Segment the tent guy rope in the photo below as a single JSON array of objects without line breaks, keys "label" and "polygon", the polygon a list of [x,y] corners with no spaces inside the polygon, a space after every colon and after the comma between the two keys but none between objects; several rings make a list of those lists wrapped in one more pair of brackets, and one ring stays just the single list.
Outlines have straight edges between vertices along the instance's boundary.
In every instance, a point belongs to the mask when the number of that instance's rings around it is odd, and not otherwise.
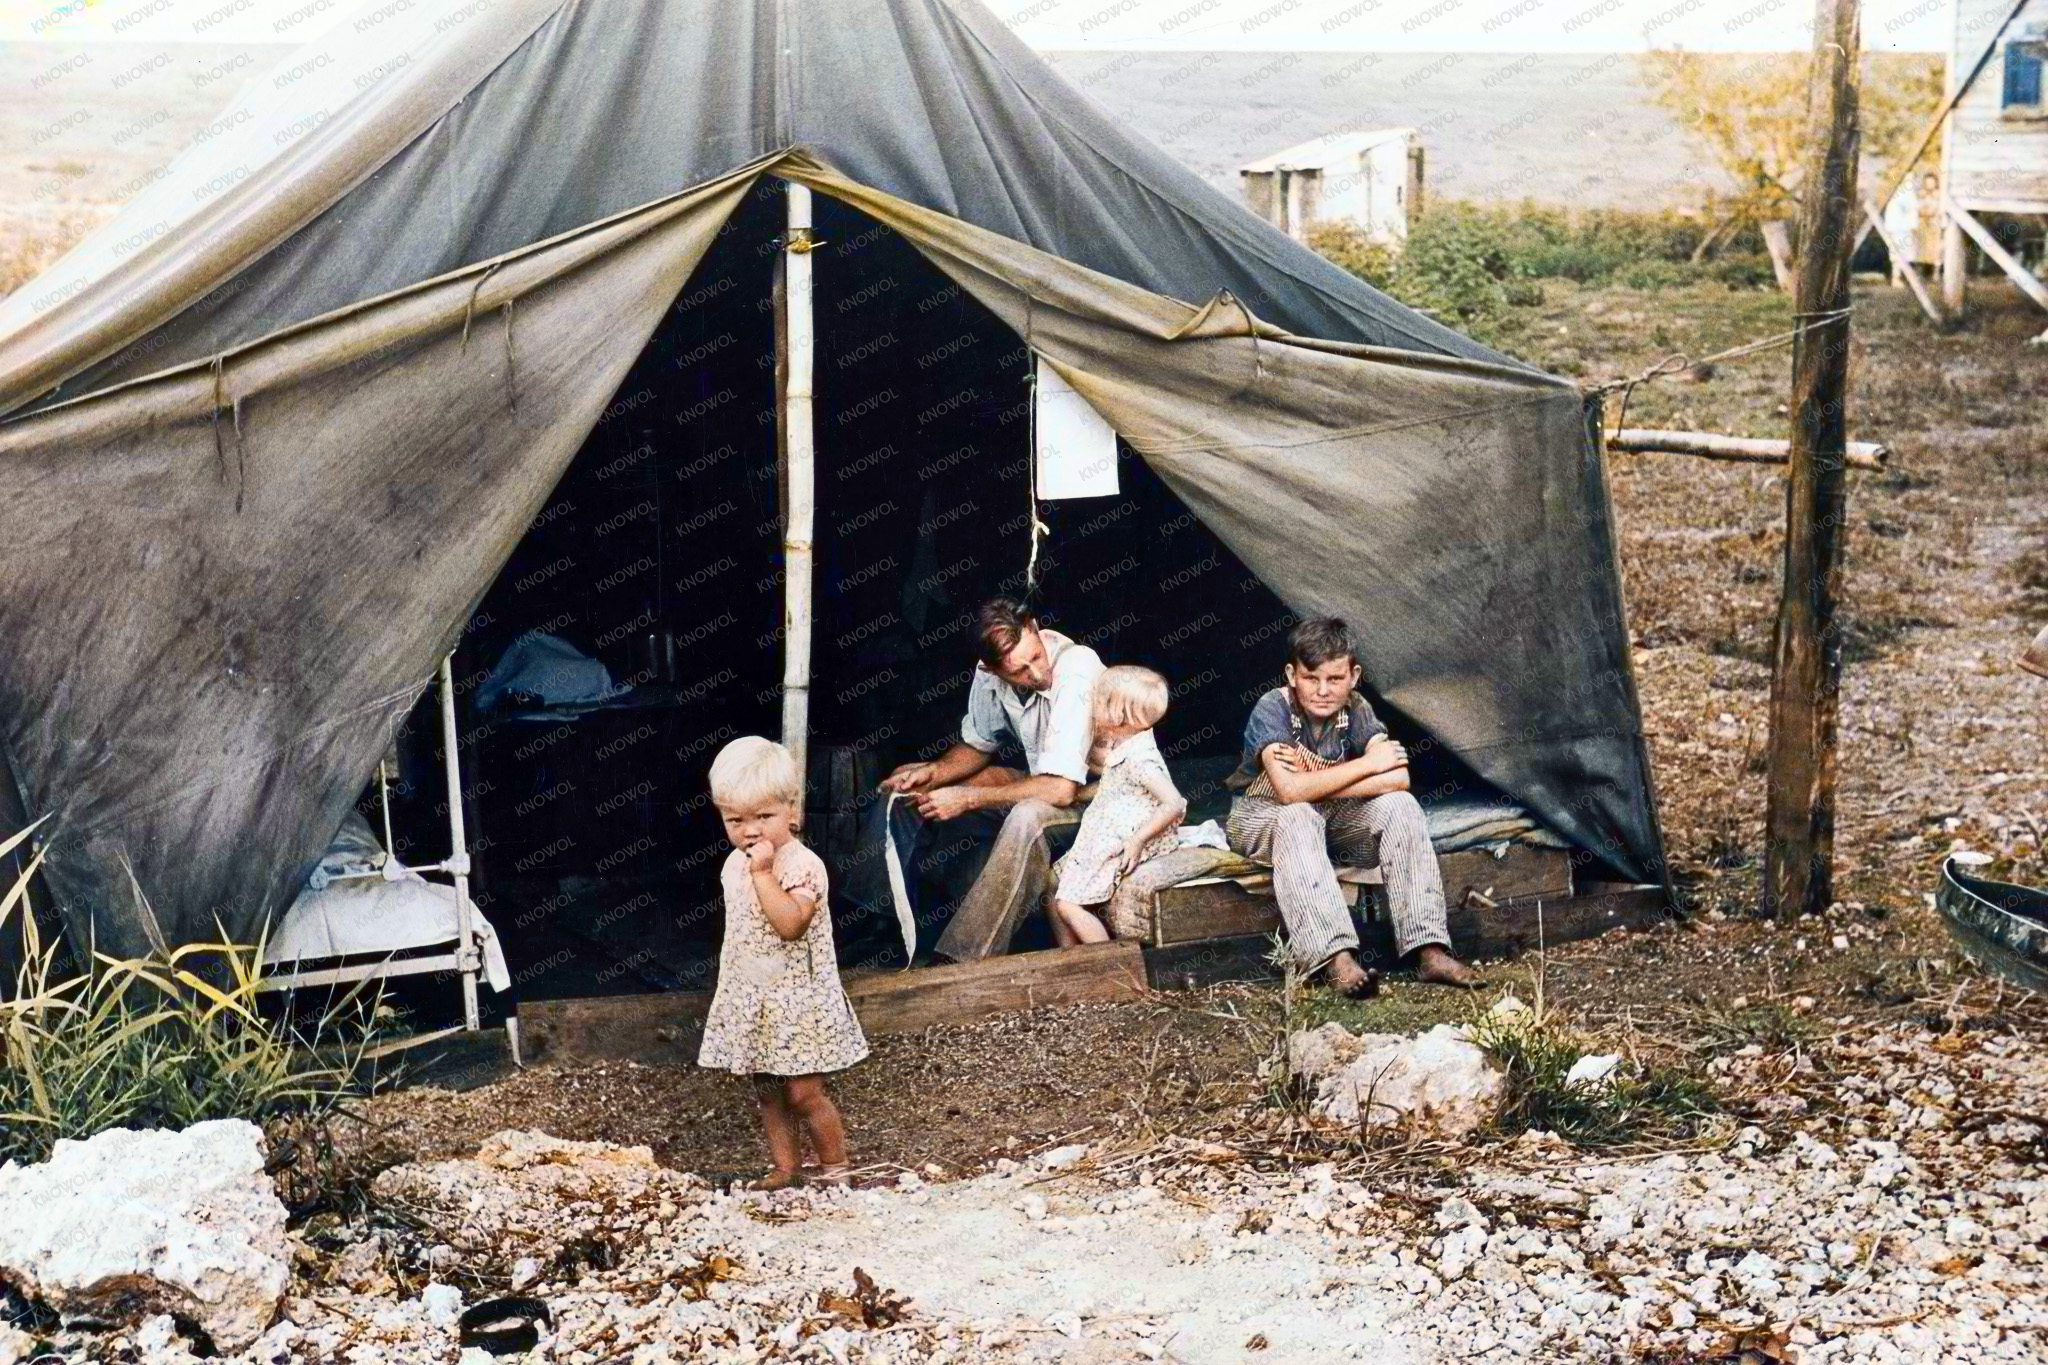
[{"label": "tent guy rope", "polygon": [[1624,427],[1629,402],[1636,386],[1704,366],[1737,359],[1792,344],[1807,331],[1832,324],[1851,315],[1852,307],[1819,314],[1785,332],[1723,350],[1695,360],[1684,353],[1672,353],[1636,375],[1609,380],[1586,388],[1589,394],[1598,396],[1619,390],[1623,395],[1616,421],[1617,428]]}]

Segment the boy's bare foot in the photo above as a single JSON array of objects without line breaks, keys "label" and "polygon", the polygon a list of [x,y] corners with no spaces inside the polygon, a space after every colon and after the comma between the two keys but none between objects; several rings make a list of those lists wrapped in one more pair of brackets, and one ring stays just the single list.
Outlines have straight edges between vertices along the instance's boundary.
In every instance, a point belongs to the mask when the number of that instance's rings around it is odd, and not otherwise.
[{"label": "boy's bare foot", "polygon": [[1484,984],[1480,974],[1454,957],[1440,945],[1428,945],[1418,950],[1416,964],[1418,981],[1467,988],[1475,988]]},{"label": "boy's bare foot", "polygon": [[758,1191],[771,1191],[794,1187],[799,1183],[799,1173],[792,1169],[774,1168],[765,1176],[749,1184],[748,1189]]},{"label": "boy's bare foot", "polygon": [[1380,975],[1376,970],[1364,968],[1353,953],[1347,951],[1336,954],[1323,969],[1323,976],[1329,986],[1340,994],[1353,999],[1371,998],[1379,993]]}]

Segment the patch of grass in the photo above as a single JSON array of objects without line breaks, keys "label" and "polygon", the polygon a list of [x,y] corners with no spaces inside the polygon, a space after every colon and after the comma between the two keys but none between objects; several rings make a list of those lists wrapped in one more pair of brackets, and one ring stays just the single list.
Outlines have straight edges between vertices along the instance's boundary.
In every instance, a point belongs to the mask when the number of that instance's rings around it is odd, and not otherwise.
[{"label": "patch of grass", "polygon": [[[349,995],[323,1018],[315,1033],[354,1034],[354,1047],[322,1059],[288,1021],[267,1020],[258,1010],[262,948],[222,942],[166,948],[145,958],[119,959],[95,952],[93,971],[62,976],[56,944],[43,944],[25,895],[42,858],[39,853],[0,902],[0,928],[19,910],[23,957],[11,995],[0,1007],[0,1160],[42,1161],[59,1138],[84,1138],[113,1127],[180,1129],[205,1120],[237,1117],[260,1124],[287,1115],[317,1114],[352,1092],[358,1064],[371,1036],[367,1023],[351,1029],[347,1016],[361,1002]],[[1,856],[29,835],[26,830],[0,847]]]},{"label": "patch of grass", "polygon": [[1474,1040],[1502,1066],[1507,1089],[1496,1129],[1506,1134],[1545,1130],[1581,1147],[1610,1147],[1650,1140],[1680,1140],[1695,1136],[1720,1110],[1718,1098],[1707,1080],[1679,1068],[1650,1065],[1631,1066],[1626,1057],[1609,1080],[1572,1084],[1567,1079],[1573,1066],[1593,1050],[1589,1042],[1538,1008],[1505,1015],[1489,1015],[1473,1027]]},{"label": "patch of grass", "polygon": [[1384,984],[1379,995],[1362,1001],[1346,998],[1333,991],[1308,992],[1299,1008],[1296,1028],[1313,1029],[1334,1021],[1355,1033],[1416,1034],[1445,1023],[1469,1023],[1473,1005],[1461,992],[1398,982]]}]

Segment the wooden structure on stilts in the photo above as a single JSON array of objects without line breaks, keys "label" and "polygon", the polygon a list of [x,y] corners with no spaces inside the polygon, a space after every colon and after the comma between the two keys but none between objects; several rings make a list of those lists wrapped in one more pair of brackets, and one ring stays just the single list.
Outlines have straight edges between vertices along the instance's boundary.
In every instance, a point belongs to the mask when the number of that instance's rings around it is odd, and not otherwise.
[{"label": "wooden structure on stilts", "polygon": [[[1865,231],[1879,231],[1892,258],[1894,274],[1910,287],[1929,316],[1944,325],[1960,318],[1966,306],[1973,247],[2035,303],[2048,311],[2048,287],[2041,262],[2048,258],[2048,0],[1956,0],[1945,98],[1910,155],[1865,206]],[[1918,272],[1921,265],[1932,267],[1939,277],[1940,299],[1932,298]],[[1928,154],[1940,142],[1938,164],[1929,164]]]}]

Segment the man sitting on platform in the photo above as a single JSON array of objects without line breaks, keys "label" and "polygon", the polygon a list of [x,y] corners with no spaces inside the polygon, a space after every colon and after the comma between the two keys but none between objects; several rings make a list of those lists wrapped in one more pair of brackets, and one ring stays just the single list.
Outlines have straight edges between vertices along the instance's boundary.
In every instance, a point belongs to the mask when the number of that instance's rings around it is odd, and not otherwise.
[{"label": "man sitting on platform", "polygon": [[[880,786],[900,799],[875,802],[872,821],[861,837],[862,860],[851,894],[871,912],[887,915],[894,901],[885,867],[884,840],[893,837],[906,893],[915,896],[921,873],[932,875],[958,894],[972,877],[936,946],[938,956],[963,963],[1005,951],[1023,915],[1039,911],[1049,884],[1048,826],[1074,822],[1068,811],[1089,779],[1092,690],[1104,667],[1095,651],[1039,624],[1034,614],[1012,598],[994,598],[977,612],[979,652],[958,741],[935,760],[899,766]],[[1026,772],[993,765],[1005,742],[1022,749]]]},{"label": "man sitting on platform", "polygon": [[1336,618],[1303,620],[1290,634],[1284,686],[1269,690],[1255,705],[1245,728],[1241,764],[1226,783],[1237,795],[1228,822],[1228,842],[1242,855],[1274,867],[1273,888],[1293,956],[1307,971],[1321,971],[1330,985],[1344,994],[1368,994],[1376,984],[1358,960],[1359,940],[1335,872],[1336,865],[1381,868],[1398,951],[1413,955],[1420,980],[1460,986],[1478,985],[1477,973],[1451,955],[1440,871],[1421,808],[1410,792],[1406,748],[1392,739],[1358,690],[1361,672],[1355,640],[1347,624]]}]

